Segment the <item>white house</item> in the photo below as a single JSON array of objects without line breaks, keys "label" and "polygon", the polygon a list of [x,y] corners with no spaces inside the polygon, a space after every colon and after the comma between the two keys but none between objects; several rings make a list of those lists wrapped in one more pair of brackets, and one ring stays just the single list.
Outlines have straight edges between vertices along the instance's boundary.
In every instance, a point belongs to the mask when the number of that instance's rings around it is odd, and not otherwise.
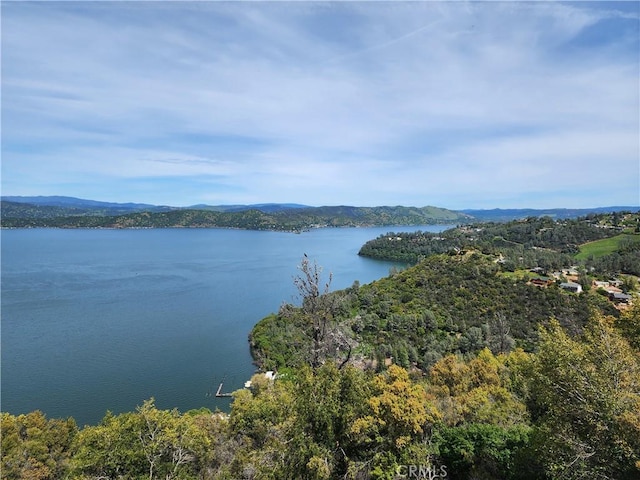
[{"label": "white house", "polygon": [[566,282],[560,284],[560,288],[576,293],[581,293],[583,290],[581,285],[577,283],[573,282]]}]

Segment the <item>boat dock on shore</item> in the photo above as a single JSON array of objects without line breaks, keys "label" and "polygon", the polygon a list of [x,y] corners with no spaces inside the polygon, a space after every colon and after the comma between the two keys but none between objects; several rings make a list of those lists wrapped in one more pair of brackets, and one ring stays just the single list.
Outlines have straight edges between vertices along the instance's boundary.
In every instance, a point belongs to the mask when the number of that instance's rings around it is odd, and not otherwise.
[{"label": "boat dock on shore", "polygon": [[215,397],[232,397],[232,394],[230,393],[223,393],[222,391],[224,382],[224,378],[223,380],[219,385],[215,395]]}]

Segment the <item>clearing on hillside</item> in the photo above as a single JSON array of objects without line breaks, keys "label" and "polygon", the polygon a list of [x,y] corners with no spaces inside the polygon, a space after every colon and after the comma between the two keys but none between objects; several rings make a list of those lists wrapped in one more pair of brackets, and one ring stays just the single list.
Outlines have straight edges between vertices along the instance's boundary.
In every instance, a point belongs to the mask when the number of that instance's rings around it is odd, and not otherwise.
[{"label": "clearing on hillside", "polygon": [[640,235],[634,234],[621,234],[616,236],[604,239],[586,243],[580,246],[580,252],[576,255],[576,259],[581,260],[588,258],[592,256],[596,258],[611,254],[618,250],[619,250],[621,242],[626,239],[629,239],[634,242],[640,242]]}]

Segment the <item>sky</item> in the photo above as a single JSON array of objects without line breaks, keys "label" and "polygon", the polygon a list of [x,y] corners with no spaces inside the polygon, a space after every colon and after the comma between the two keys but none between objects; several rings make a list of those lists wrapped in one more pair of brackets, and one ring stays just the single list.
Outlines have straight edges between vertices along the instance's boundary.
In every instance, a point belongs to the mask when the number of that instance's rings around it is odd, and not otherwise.
[{"label": "sky", "polygon": [[586,208],[617,205],[640,206],[640,2],[455,1],[227,2],[207,1],[3,2],[2,7],[2,195],[62,195],[113,202],[138,202],[164,205],[285,203],[367,206],[391,205],[444,207],[452,209],[521,208]]}]

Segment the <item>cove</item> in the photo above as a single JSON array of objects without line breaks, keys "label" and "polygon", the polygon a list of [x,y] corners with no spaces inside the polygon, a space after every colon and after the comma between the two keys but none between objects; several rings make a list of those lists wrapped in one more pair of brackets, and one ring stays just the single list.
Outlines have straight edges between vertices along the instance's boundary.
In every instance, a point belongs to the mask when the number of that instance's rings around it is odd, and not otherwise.
[{"label": "cove", "polygon": [[32,229],[2,230],[1,367],[2,411],[18,414],[38,409],[51,417],[73,416],[80,425],[98,423],[107,410],[116,413],[133,410],[146,399],[154,397],[159,408],[177,408],[182,411],[203,407],[227,410],[230,400],[213,397],[222,378],[225,392],[240,388],[255,371],[246,338],[254,324],[286,302],[297,303],[293,279],[304,253],[321,265],[326,278],[333,273],[332,291],[348,287],[356,280],[363,284],[386,276],[395,264],[358,257],[357,252],[366,241],[390,231],[440,231],[451,226],[435,226],[316,229],[300,234],[278,232],[212,229],[85,230]]}]

